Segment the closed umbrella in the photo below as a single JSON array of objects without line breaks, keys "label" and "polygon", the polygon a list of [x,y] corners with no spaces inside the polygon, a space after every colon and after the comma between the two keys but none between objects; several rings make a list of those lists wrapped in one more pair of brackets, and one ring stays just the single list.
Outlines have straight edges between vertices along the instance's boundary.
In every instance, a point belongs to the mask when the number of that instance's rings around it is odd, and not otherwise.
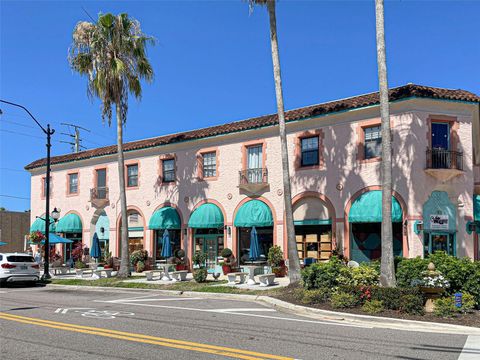
[{"label": "closed umbrella", "polygon": [[98,259],[101,255],[101,250],[97,233],[95,232],[93,237],[92,244],[90,251],[90,254],[92,258]]},{"label": "closed umbrella", "polygon": [[169,233],[167,229],[164,230],[162,241],[162,246],[161,257],[168,258],[170,258],[172,255],[172,248],[170,242]]},{"label": "closed umbrella", "polygon": [[0,241],[0,246],[6,245],[8,243]]},{"label": "closed umbrella", "polygon": [[259,244],[258,239],[257,232],[255,227],[253,227],[250,236],[250,241],[249,258],[252,260],[256,260],[259,258],[260,254]]}]

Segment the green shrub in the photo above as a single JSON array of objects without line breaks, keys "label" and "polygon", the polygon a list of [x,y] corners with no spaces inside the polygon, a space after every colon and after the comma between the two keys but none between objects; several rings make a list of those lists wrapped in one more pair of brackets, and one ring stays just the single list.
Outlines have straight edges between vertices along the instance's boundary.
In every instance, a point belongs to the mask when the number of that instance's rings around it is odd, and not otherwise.
[{"label": "green shrub", "polygon": [[454,298],[452,296],[448,296],[448,297],[436,299],[434,302],[434,313],[436,316],[445,317],[450,317],[454,315],[457,311],[455,304]]},{"label": "green shrub", "polygon": [[275,246],[270,247],[267,258],[269,266],[274,267],[279,267],[284,259],[283,255],[283,251],[281,247],[277,245],[273,245]]},{"label": "green shrub", "polygon": [[207,256],[204,252],[200,251],[196,251],[192,259],[193,263],[198,266],[203,266],[207,258]]},{"label": "green shrub", "polygon": [[147,250],[136,250],[132,252],[130,256],[130,260],[131,264],[135,266],[137,263],[141,261],[144,262],[148,259],[148,254]]},{"label": "green shrub", "polygon": [[144,271],[145,269],[145,265],[144,261],[138,261],[136,264],[136,271],[140,273]]},{"label": "green shrub", "polygon": [[333,255],[328,262],[316,263],[309,266],[302,270],[302,279],[304,288],[309,289],[328,288],[332,289],[337,287],[339,285],[338,278],[341,273],[342,269],[346,268],[338,258]]},{"label": "green shrub", "polygon": [[406,294],[401,296],[400,306],[399,308],[401,312],[413,315],[424,315],[424,302],[422,294]]},{"label": "green shrub", "polygon": [[376,314],[385,310],[384,309],[383,301],[375,300],[369,300],[364,303],[362,307],[362,311],[363,311],[370,314]]},{"label": "green shrub", "polygon": [[470,274],[469,278],[463,285],[462,291],[467,292],[473,296],[475,303],[475,307],[480,309],[480,261],[475,261],[472,265],[472,270]]},{"label": "green shrub", "polygon": [[304,294],[306,290],[302,288],[295,288],[292,292],[292,294],[293,298],[299,301],[302,301],[304,296]]},{"label": "green shrub", "polygon": [[203,268],[199,268],[201,269],[195,269],[193,273],[193,276],[194,280],[198,283],[205,283],[208,275],[207,269]]},{"label": "green shrub", "polygon": [[324,303],[328,301],[330,297],[331,293],[330,289],[324,288],[320,288],[322,289],[303,290],[303,296],[301,300],[304,304],[315,304]]},{"label": "green shrub", "polygon": [[462,304],[461,311],[467,313],[468,313],[475,309],[476,303],[474,296],[466,292],[465,291],[462,295]]},{"label": "green shrub", "polygon": [[77,260],[74,265],[75,269],[83,269],[87,267],[87,265],[83,262],[79,260]]},{"label": "green shrub", "polygon": [[224,248],[221,252],[221,256],[224,258],[228,258],[229,257],[233,254],[232,250],[228,248]]},{"label": "green shrub", "polygon": [[399,310],[401,306],[402,302],[402,296],[410,294],[415,295],[421,297],[421,294],[418,288],[402,288],[398,287],[394,288],[376,287],[371,287],[370,291],[371,293],[371,300],[378,300],[383,301],[385,308],[391,310]]},{"label": "green shrub", "polygon": [[414,286],[416,281],[422,280],[422,272],[426,270],[428,265],[428,261],[419,257],[409,259],[403,258],[398,262],[396,274],[397,286],[400,287],[407,287]]},{"label": "green shrub", "polygon": [[471,276],[475,266],[473,262],[468,258],[461,258],[461,259],[448,255],[442,251],[436,251],[435,253],[430,255],[427,260],[429,262],[433,262],[437,271],[441,272],[445,278],[449,281],[450,287],[446,290],[451,294],[462,290],[463,285],[467,283]]},{"label": "green shrub", "polygon": [[331,303],[332,307],[337,308],[350,308],[355,307],[358,303],[358,299],[353,295],[348,293],[342,292],[336,292],[332,294],[331,299]]}]

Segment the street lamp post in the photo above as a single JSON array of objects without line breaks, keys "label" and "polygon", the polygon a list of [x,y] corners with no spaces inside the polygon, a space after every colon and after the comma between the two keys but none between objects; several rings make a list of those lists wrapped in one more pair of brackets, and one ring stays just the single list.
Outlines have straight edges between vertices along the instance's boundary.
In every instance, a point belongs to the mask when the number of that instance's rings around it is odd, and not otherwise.
[{"label": "street lamp post", "polygon": [[28,109],[23,106],[22,105],[3,100],[0,100],[0,102],[14,106],[22,109],[26,111],[35,122],[47,136],[47,141],[46,145],[47,149],[47,159],[46,180],[46,188],[45,192],[46,200],[45,223],[45,252],[44,275],[43,274],[44,279],[48,279],[51,277],[49,271],[49,246],[50,206],[50,159],[51,137],[54,134],[55,130],[50,128],[50,124],[48,124],[46,129],[38,122]]}]

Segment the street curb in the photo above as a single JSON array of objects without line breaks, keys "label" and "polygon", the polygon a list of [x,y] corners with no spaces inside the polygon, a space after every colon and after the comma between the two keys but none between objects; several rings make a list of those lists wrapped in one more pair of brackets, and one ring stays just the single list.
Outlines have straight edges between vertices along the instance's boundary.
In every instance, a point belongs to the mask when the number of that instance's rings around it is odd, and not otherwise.
[{"label": "street curb", "polygon": [[374,327],[402,330],[425,332],[446,333],[460,335],[480,335],[480,328],[452,324],[411,320],[338,312],[308,307],[294,304],[268,296],[260,295],[217,293],[153,289],[107,287],[72,285],[49,284],[47,287],[80,289],[84,291],[109,291],[139,293],[155,293],[165,295],[170,295],[207,298],[216,299],[225,299],[245,301],[253,301],[262,303],[283,312],[291,313],[319,320],[340,321],[346,323],[357,324],[365,324]]}]

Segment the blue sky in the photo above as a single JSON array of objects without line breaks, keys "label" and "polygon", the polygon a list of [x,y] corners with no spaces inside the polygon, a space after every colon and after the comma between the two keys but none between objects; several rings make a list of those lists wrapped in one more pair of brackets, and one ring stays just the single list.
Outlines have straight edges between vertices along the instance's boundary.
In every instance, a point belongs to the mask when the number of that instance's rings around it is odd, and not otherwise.
[{"label": "blue sky", "polygon": [[[0,90],[1,98],[25,105],[43,124],[50,123],[56,130],[52,151],[54,155],[69,152],[68,137],[59,133],[70,131],[61,122],[74,123],[90,129],[91,133],[81,133],[87,148],[115,143],[115,129],[102,124],[98,101],[90,101],[86,95],[86,80],[71,71],[66,60],[72,30],[78,21],[89,20],[82,7],[95,18],[99,12],[126,12],[140,21],[144,32],[157,38],[157,45],[148,51],[156,76],[153,85],[145,84],[142,102],[131,101],[125,136],[127,141],[207,126],[275,112],[275,100],[266,9],[258,8],[249,16],[248,5],[240,0],[222,1],[106,1],[2,1],[0,5]],[[373,1],[295,1],[281,0],[276,8],[286,109],[377,91],[374,6]],[[480,49],[478,20],[480,1],[422,1],[386,1],[387,56],[390,86],[399,86],[409,82],[449,88],[461,88],[480,94]],[[44,137],[23,111],[1,105],[3,113],[0,118],[0,194],[25,198],[30,196],[29,174],[22,169],[28,162],[45,156]],[[12,210],[27,210],[29,206],[29,200],[0,196],[0,205]]]}]

